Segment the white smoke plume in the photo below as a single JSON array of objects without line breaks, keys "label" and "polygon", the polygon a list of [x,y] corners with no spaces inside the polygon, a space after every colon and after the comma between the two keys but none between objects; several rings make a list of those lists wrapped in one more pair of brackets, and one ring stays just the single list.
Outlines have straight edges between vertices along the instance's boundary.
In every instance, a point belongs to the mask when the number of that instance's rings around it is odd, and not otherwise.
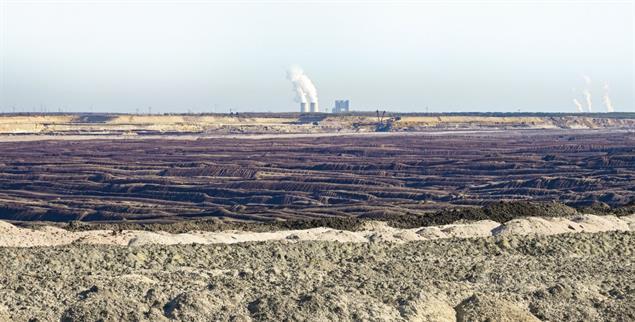
[{"label": "white smoke plume", "polygon": [[591,85],[591,81],[592,82],[590,77],[586,75],[581,76],[584,78],[586,85],[586,87],[584,91],[583,92],[587,106],[588,112],[592,113],[592,97],[589,89]]},{"label": "white smoke plume", "polygon": [[296,66],[292,66],[287,72],[287,77],[293,84],[295,90],[298,97],[301,102],[306,103],[308,99],[312,103],[318,103],[317,89],[311,80],[304,72],[300,67]]},{"label": "white smoke plume", "polygon": [[603,100],[608,113],[610,113],[614,112],[614,108],[613,108],[611,100],[609,94],[609,87],[608,83],[605,83],[604,86],[604,91]]},{"label": "white smoke plume", "polygon": [[302,89],[302,88],[294,84],[294,89],[296,92],[296,101],[300,102],[301,103],[307,103],[307,100],[306,95]]},{"label": "white smoke plume", "polygon": [[587,106],[588,112],[590,112],[590,114],[593,110],[592,109],[592,97],[590,92],[588,91],[590,90],[584,90],[583,94],[584,94]]},{"label": "white smoke plume", "polygon": [[574,98],[573,101],[576,106],[576,109],[578,113],[582,113],[583,112],[583,108],[582,104],[577,100],[579,99]]}]

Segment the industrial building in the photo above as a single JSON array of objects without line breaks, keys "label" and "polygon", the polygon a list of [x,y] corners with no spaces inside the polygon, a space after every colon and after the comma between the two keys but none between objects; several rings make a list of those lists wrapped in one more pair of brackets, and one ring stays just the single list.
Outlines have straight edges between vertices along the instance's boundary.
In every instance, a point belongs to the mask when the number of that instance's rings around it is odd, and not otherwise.
[{"label": "industrial building", "polygon": [[332,111],[334,112],[332,113],[348,113],[349,111],[350,104],[349,100],[336,100],[335,102],[335,106]]},{"label": "industrial building", "polygon": [[317,102],[305,103],[307,102],[302,102],[300,105],[300,112],[303,113],[319,113],[319,106]]}]

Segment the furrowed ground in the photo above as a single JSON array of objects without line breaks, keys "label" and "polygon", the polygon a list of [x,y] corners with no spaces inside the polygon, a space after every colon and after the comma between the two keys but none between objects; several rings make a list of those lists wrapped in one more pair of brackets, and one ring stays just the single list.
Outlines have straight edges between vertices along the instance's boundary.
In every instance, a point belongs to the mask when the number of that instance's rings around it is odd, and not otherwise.
[{"label": "furrowed ground", "polygon": [[593,130],[516,130],[501,132],[493,131],[412,133],[381,135],[362,135],[247,139],[231,138],[201,138],[194,140],[160,139],[74,140],[63,139],[0,143],[0,219],[62,221],[78,220],[101,221],[136,220],[146,222],[168,222],[181,219],[220,218],[260,221],[275,219],[316,219],[328,217],[375,216],[419,214],[451,205],[479,205],[506,200],[558,201],[573,206],[585,206],[600,202],[613,206],[624,206],[635,201],[635,134],[625,131]]}]

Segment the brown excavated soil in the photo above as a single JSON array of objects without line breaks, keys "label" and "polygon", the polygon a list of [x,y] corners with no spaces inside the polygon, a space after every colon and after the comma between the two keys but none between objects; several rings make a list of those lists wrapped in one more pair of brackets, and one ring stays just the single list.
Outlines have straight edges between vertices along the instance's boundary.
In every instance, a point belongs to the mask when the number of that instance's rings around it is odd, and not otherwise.
[{"label": "brown excavated soil", "polygon": [[[426,223],[441,224],[457,220],[459,216],[448,213],[426,218],[433,211],[453,205],[472,206],[497,203],[503,200],[557,201],[575,207],[589,207],[594,211],[607,211],[596,204],[618,207],[632,205],[635,200],[635,134],[621,131],[558,131],[524,131],[418,134],[414,135],[306,137],[253,139],[215,138],[192,140],[157,139],[133,140],[61,140],[0,143],[0,219],[19,221],[122,221],[151,223],[210,218],[255,222],[270,222],[276,220],[324,220],[328,218],[384,218],[399,217],[401,222],[412,220],[417,227]],[[467,219],[491,216],[474,212]],[[527,214],[541,209],[526,209]],[[504,222],[510,218],[492,218]]]},{"label": "brown excavated soil", "polygon": [[66,223],[42,222],[17,222],[18,226],[29,227],[39,227],[45,225],[53,225],[71,231],[104,230],[132,230],[159,231],[173,233],[183,233],[191,231],[221,231],[234,230],[260,232],[265,232],[294,229],[307,229],[323,227],[341,230],[356,231],[362,229],[367,222],[379,220],[385,222],[391,227],[407,229],[439,225],[445,225],[463,221],[478,221],[489,220],[503,223],[514,219],[533,216],[538,217],[568,217],[587,214],[593,214],[602,216],[611,215],[620,217],[635,214],[635,207],[629,206],[612,208],[607,206],[586,207],[578,209],[556,202],[507,201],[488,204],[484,206],[453,207],[415,214],[397,214],[393,213],[338,217],[328,217],[312,219],[293,219],[257,222],[247,221],[225,220],[218,218],[195,219],[166,223],[130,222],[123,221],[103,222],[91,222],[73,221]]},{"label": "brown excavated soil", "polygon": [[159,321],[290,321],[538,321],[632,321],[635,317],[635,267],[631,264],[635,251],[635,235],[631,232],[605,232],[534,236],[511,235],[485,238],[426,240],[399,244],[386,242],[352,243],[318,242],[262,242],[225,245],[146,245],[142,247],[85,245],[79,244],[58,247],[0,248],[0,319],[8,321]]}]

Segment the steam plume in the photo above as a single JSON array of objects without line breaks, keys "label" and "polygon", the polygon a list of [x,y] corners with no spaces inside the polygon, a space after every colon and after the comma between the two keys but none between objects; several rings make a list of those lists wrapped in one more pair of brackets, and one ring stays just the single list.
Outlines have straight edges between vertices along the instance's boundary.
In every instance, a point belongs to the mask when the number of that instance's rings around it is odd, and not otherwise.
[{"label": "steam plume", "polygon": [[583,94],[584,94],[587,105],[588,112],[592,112],[592,99],[591,94],[588,89],[586,90],[584,90]]},{"label": "steam plume", "polygon": [[577,100],[579,99],[574,98],[573,101],[576,106],[576,109],[578,113],[582,113],[583,112],[583,108],[582,104]]},{"label": "steam plume", "polygon": [[587,106],[588,112],[592,112],[592,97],[590,92],[589,89],[591,85],[591,79],[589,76],[585,75],[581,76],[584,78],[586,85],[586,87],[582,94],[584,94]]},{"label": "steam plume", "polygon": [[304,72],[300,67],[296,66],[292,66],[287,72],[287,78],[292,82],[298,98],[301,102],[306,103],[308,99],[312,103],[317,103],[318,101],[317,91],[315,86],[311,80]]},{"label": "steam plume", "polygon": [[307,100],[306,95],[302,89],[301,87],[297,86],[294,83],[296,94],[296,101],[298,101],[301,103],[307,103]]},{"label": "steam plume", "polygon": [[614,108],[613,108],[611,100],[609,96],[609,86],[606,82],[604,85],[604,91],[603,100],[606,107],[608,113],[610,113],[614,112]]}]

